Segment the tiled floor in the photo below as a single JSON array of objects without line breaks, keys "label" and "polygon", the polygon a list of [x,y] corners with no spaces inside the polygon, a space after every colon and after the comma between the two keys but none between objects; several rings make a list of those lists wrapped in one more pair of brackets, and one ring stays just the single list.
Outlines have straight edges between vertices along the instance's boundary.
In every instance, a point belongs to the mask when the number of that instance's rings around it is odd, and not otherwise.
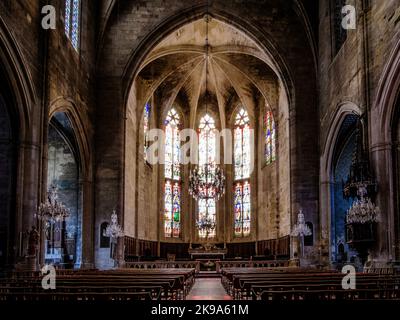
[{"label": "tiled floor", "polygon": [[195,283],[188,296],[187,295],[187,300],[233,300],[226,292],[221,283],[221,278],[198,278]]}]

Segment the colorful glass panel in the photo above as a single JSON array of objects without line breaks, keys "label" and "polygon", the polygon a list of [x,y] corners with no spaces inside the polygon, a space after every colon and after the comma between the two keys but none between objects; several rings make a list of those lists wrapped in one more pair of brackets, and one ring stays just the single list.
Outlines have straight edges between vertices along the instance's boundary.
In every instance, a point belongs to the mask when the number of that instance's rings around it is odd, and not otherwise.
[{"label": "colorful glass panel", "polygon": [[[216,222],[216,203],[214,199],[199,199],[198,202],[198,214],[199,220],[201,220],[207,217],[211,219],[212,221]],[[207,236],[207,235],[205,230],[198,230],[198,236],[201,238],[206,238]],[[208,237],[208,238],[212,238],[216,236],[216,229],[213,229],[213,230],[209,232]]]},{"label": "colorful glass panel", "polygon": [[71,40],[73,47],[77,50],[78,48],[79,38],[79,34],[80,14],[80,0],[73,0],[72,17],[72,25],[71,36]]},{"label": "colorful glass panel", "polygon": [[71,15],[71,0],[66,0],[65,3],[65,33],[67,36],[68,38],[70,35],[70,27],[71,21],[70,23]]},{"label": "colorful glass panel", "polygon": [[147,157],[147,150],[149,145],[148,138],[147,136],[150,125],[150,119],[151,105],[148,103],[146,103],[144,108],[143,121],[144,140],[144,158],[146,161]]},{"label": "colorful glass panel", "polygon": [[[215,164],[216,160],[216,145],[215,120],[209,114],[205,114],[200,120],[199,127],[199,165],[210,164]],[[198,216],[199,220],[206,217],[210,218],[214,222],[216,222],[216,203],[214,199],[207,199],[209,200],[199,199],[198,202]],[[208,236],[208,238],[212,238],[216,236],[216,228],[207,235],[205,231],[198,230],[198,235],[200,238],[204,238]]]},{"label": "colorful glass panel", "polygon": [[78,51],[79,45],[80,22],[80,14],[81,0],[65,0],[65,18],[64,16],[65,33],[70,40],[73,47]]},{"label": "colorful glass panel", "polygon": [[172,206],[173,208],[172,202],[173,204],[172,197],[172,189],[171,182],[167,180],[165,183],[164,198],[164,204],[165,202],[164,209],[164,232],[166,237],[171,237],[172,235],[172,218],[171,220],[172,214]]},{"label": "colorful glass panel", "polygon": [[249,180],[251,172],[251,134],[249,117],[247,111],[243,108],[241,108],[236,115],[234,126],[234,178],[235,182],[234,187],[234,234],[238,237],[248,236],[250,233],[251,211],[250,184]]},{"label": "colorful glass panel", "polygon": [[166,237],[172,237],[179,238],[181,231],[181,190],[180,181],[181,177],[180,172],[180,139],[179,132],[180,120],[179,115],[173,107],[168,113],[165,122],[165,155],[164,175],[166,180],[165,183],[165,216],[164,218],[165,228],[164,232]]},{"label": "colorful glass panel", "polygon": [[271,111],[267,111],[264,118],[264,133],[265,137],[264,148],[264,155],[266,164],[270,164],[276,160],[276,131],[275,122],[273,118],[273,115]]},{"label": "colorful glass panel", "polygon": [[173,226],[172,224],[173,232],[173,237],[179,237],[180,235],[180,224],[181,204],[181,193],[180,186],[178,182],[175,182],[173,188],[173,201],[172,214]]}]

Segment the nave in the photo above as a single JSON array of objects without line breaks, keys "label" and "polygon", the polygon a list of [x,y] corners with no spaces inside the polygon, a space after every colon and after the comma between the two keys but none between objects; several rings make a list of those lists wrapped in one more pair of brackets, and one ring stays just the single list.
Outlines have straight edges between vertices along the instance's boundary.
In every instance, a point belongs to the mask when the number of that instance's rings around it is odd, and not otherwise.
[{"label": "nave", "polygon": [[[9,277],[0,281],[0,302],[27,302],[31,301],[66,302],[93,302],[104,301],[113,302],[177,300],[261,300],[266,302],[287,301],[361,301],[386,300],[400,300],[400,276],[383,272],[359,273],[355,274],[356,279],[353,287],[352,282],[347,280],[343,284],[344,274],[335,271],[304,269],[289,267],[225,267],[220,269],[220,273],[210,277],[201,277],[201,273],[194,268],[128,269],[129,268],[103,271],[95,270],[59,270],[53,290],[43,286],[42,277],[38,272],[31,272],[27,271],[10,274]],[[51,289],[51,280],[49,284]]]}]

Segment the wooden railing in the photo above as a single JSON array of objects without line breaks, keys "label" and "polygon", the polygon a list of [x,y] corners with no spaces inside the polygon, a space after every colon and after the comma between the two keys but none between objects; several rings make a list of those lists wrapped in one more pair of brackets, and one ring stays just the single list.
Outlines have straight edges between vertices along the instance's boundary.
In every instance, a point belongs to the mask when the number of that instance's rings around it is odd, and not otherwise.
[{"label": "wooden railing", "polygon": [[153,262],[126,262],[125,264],[125,268],[146,269],[153,269],[174,268],[194,268],[197,274],[200,270],[200,261],[155,261]]},{"label": "wooden railing", "polygon": [[220,273],[221,268],[250,268],[248,267],[263,268],[284,267],[288,267],[289,265],[289,261],[285,260],[278,260],[256,261],[250,260],[242,261],[244,260],[240,260],[238,261],[216,261],[216,269],[217,273]]}]

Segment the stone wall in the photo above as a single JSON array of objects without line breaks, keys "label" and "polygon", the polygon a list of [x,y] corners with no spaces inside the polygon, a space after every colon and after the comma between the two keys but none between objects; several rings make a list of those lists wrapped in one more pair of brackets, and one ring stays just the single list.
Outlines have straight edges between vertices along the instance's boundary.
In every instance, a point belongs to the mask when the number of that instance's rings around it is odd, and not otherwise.
[{"label": "stone wall", "polygon": [[[25,176],[23,185],[18,185],[20,198],[17,204],[17,215],[21,216],[17,221],[17,231],[22,231],[33,223],[33,215],[40,201],[45,198],[47,189],[47,130],[50,110],[53,105],[59,103],[60,108],[68,109],[67,105],[62,106],[61,100],[69,102],[73,107],[76,117],[80,123],[74,128],[81,141],[85,140],[88,146],[92,146],[95,79],[94,75],[95,61],[96,11],[94,2],[82,1],[80,50],[76,52],[64,33],[64,5],[62,1],[1,1],[0,8],[2,44],[9,42],[12,47],[6,54],[1,56],[1,63],[7,71],[10,79],[15,77],[19,80],[10,80],[17,101],[20,135],[20,145],[24,147],[18,150],[20,165],[19,179]],[[87,187],[92,181],[91,173],[92,163],[85,163],[82,167],[87,169],[81,178],[86,190],[84,209],[86,220],[84,261],[90,265],[93,261],[92,229],[88,227],[94,224],[90,219],[93,215],[90,197],[91,187]],[[54,5],[56,12],[56,30],[41,29],[41,7],[46,4]],[[93,157],[84,157],[83,153],[90,150],[79,150],[81,158],[86,160]],[[17,63],[13,68],[12,63]]]},{"label": "stone wall", "polygon": [[[319,78],[320,89],[319,96],[320,137],[321,153],[334,147],[335,140],[330,145],[326,145],[338,130],[341,124],[341,110],[352,109],[359,113],[367,113],[364,119],[365,129],[365,146],[370,152],[373,169],[378,181],[379,189],[377,200],[381,207],[387,214],[381,224],[379,238],[372,257],[387,259],[387,253],[393,257],[393,253],[389,252],[394,246],[394,228],[392,218],[394,214],[392,203],[394,195],[391,190],[391,178],[386,178],[392,175],[390,142],[383,138],[391,128],[384,126],[380,119],[385,118],[385,106],[379,105],[379,91],[382,85],[387,78],[387,65],[395,54],[396,48],[399,44],[400,22],[399,24],[400,9],[398,1],[368,1],[354,0],[347,2],[356,8],[356,29],[347,31],[347,39],[337,54],[333,49],[333,42],[334,36],[332,25],[332,1],[326,1],[320,2],[319,18]],[[329,181],[331,173],[326,171],[320,178],[322,194],[320,206],[321,221],[328,221],[325,225],[329,225],[330,206],[328,194],[333,186],[325,188]],[[385,83],[386,89],[394,95],[399,88],[393,84]],[[330,166],[332,159],[326,159],[323,153],[321,165],[322,169]],[[322,234],[326,233],[323,226]]]}]

